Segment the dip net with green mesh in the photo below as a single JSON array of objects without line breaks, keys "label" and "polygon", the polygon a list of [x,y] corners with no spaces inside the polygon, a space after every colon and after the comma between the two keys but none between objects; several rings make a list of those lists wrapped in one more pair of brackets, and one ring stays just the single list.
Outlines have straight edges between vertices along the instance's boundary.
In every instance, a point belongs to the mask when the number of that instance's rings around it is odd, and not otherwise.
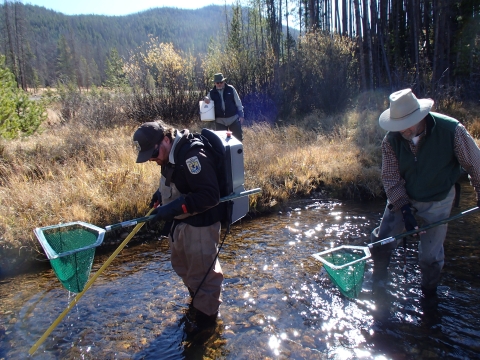
[{"label": "dip net with green mesh", "polygon": [[342,294],[349,298],[356,298],[361,292],[365,268],[366,259],[370,258],[370,250],[366,247],[345,245],[339,247],[311,255],[323,263],[325,269],[330,279],[338,288]]},{"label": "dip net with green mesh", "polygon": [[83,290],[88,280],[95,255],[95,248],[102,243],[105,234],[105,230],[90,224],[82,222],[74,222],[69,223],[37,228],[34,231],[57,277],[65,288],[72,292],[78,293]]}]

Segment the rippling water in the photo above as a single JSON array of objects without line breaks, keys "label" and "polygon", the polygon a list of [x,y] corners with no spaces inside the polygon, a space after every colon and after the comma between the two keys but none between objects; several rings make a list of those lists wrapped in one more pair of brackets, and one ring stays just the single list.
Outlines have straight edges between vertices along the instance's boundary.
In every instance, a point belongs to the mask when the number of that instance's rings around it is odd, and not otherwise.
[{"label": "rippling water", "polygon": [[[31,358],[38,359],[203,359],[370,359],[477,358],[480,351],[480,284],[477,215],[450,223],[446,247],[447,259],[439,289],[439,304],[422,302],[420,296],[416,241],[409,241],[406,253],[407,273],[403,273],[404,261],[404,248],[398,250],[392,260],[390,281],[384,294],[374,296],[371,291],[371,262],[367,262],[362,292],[357,299],[346,299],[326,276],[322,266],[311,254],[346,243],[364,245],[371,230],[378,224],[384,203],[364,205],[312,199],[290,204],[290,210],[275,215],[243,222],[234,226],[223,247],[220,259],[225,276],[219,320],[214,331],[206,331],[191,339],[185,336],[183,318],[189,303],[188,293],[170,266],[168,245],[165,240],[158,239],[124,249],[68,314]],[[51,270],[5,279],[0,283],[0,359],[26,359],[30,349],[75,296],[63,289]],[[107,260],[109,254],[96,256],[92,274]],[[474,200],[467,193],[462,210],[472,206]]]}]

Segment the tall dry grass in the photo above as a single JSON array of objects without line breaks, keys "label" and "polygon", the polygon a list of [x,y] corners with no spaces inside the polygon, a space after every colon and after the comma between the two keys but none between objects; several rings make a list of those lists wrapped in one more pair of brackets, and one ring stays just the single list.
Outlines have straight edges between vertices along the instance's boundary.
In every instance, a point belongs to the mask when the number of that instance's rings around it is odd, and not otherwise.
[{"label": "tall dry grass", "polygon": [[0,241],[5,242],[15,247],[30,246],[37,246],[32,230],[35,227],[79,220],[101,225],[117,222],[145,212],[147,200],[155,188],[155,184],[151,179],[158,175],[158,168],[136,165],[131,141],[132,127],[127,126],[96,131],[89,130],[83,126],[70,125],[51,129],[42,134],[23,139],[0,144]]},{"label": "tall dry grass", "polygon": [[[24,246],[40,249],[32,231],[36,227],[79,220],[102,226],[141,216],[148,212],[147,205],[159,182],[159,167],[152,163],[136,164],[131,137],[137,125],[125,125],[120,127],[93,130],[80,124],[69,123],[62,126],[54,126],[39,134],[27,138],[0,143],[0,242],[16,248]],[[270,211],[294,196],[305,196],[315,191],[328,190],[345,197],[380,196],[381,188],[378,178],[378,164],[371,160],[376,157],[355,144],[350,137],[338,133],[330,136],[305,131],[295,126],[273,128],[267,125],[256,125],[245,128],[244,152],[245,156],[245,188],[262,187],[262,194],[251,199],[252,210],[258,212]]]},{"label": "tall dry grass", "polygon": [[246,186],[262,187],[262,196],[256,200],[260,209],[275,208],[276,204],[281,204],[294,197],[304,197],[314,193],[327,193],[331,196],[336,196],[344,198],[367,199],[382,196],[382,190],[379,175],[380,165],[373,159],[378,159],[378,149],[366,150],[356,144],[352,134],[348,136],[346,127],[328,135],[305,131],[298,127],[294,126],[273,129],[263,125],[255,125],[245,131]]},{"label": "tall dry grass", "polygon": [[[138,124],[121,123],[121,125],[95,129],[81,122],[70,121],[62,124],[54,122],[41,133],[26,138],[9,141],[0,141],[0,256],[0,270],[7,254],[19,254],[18,248],[43,253],[33,233],[35,227],[80,220],[103,227],[107,225],[145,215],[148,210],[147,205],[159,182],[159,167],[152,163],[136,164],[131,138]],[[275,127],[260,123],[244,129],[245,189],[262,187],[262,194],[250,197],[251,211],[258,213],[276,211],[291,198],[319,195],[361,200],[383,197],[383,190],[380,178],[381,154],[379,145],[385,133],[378,127],[378,113],[387,107],[384,97],[374,93],[364,94],[355,109],[329,118],[316,113],[294,124]],[[480,117],[470,116],[468,128],[480,129]],[[190,130],[199,130],[201,125],[198,121]],[[14,249],[8,253],[4,249]]]}]

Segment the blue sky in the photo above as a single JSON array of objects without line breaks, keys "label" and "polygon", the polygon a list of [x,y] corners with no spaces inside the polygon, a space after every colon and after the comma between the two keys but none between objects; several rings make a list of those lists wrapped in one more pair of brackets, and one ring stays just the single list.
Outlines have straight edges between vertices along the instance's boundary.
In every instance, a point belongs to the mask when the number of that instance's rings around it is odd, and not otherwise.
[{"label": "blue sky", "polygon": [[29,4],[41,6],[68,15],[87,14],[110,15],[125,15],[135,13],[149,9],[159,7],[173,7],[189,9],[198,9],[213,4],[217,5],[232,4],[234,0],[144,0],[24,0],[24,4]]}]

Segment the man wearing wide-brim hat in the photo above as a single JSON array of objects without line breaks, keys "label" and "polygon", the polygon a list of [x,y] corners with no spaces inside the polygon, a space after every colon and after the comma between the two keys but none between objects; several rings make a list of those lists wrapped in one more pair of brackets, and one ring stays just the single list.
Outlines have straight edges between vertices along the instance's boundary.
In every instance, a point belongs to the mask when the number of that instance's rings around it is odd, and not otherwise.
[{"label": "man wearing wide-brim hat", "polygon": [[226,83],[227,78],[224,77],[222,73],[216,73],[213,78],[214,86],[204,98],[204,103],[209,104],[211,99],[214,101],[215,119],[215,130],[230,130],[235,138],[242,142],[243,136],[242,125],[244,121],[244,116],[243,105],[235,88],[231,85]]},{"label": "man wearing wide-brim hat", "polygon": [[[372,233],[371,238],[372,242],[418,228],[417,219],[426,225],[449,217],[456,193],[455,185],[462,172],[462,168],[468,173],[477,195],[477,206],[480,206],[480,151],[475,142],[463,125],[453,118],[431,111],[434,101],[430,99],[418,99],[409,88],[390,94],[390,107],[379,116],[379,126],[388,131],[382,142],[382,180],[387,198],[387,203],[381,223]],[[448,226],[444,224],[418,234],[419,240],[419,264],[422,276],[421,288],[424,298],[436,297],[441,272],[444,264],[444,250],[443,246]],[[387,269],[393,248],[386,246],[372,248],[372,256],[374,261],[373,288],[382,288],[388,277]]]}]

